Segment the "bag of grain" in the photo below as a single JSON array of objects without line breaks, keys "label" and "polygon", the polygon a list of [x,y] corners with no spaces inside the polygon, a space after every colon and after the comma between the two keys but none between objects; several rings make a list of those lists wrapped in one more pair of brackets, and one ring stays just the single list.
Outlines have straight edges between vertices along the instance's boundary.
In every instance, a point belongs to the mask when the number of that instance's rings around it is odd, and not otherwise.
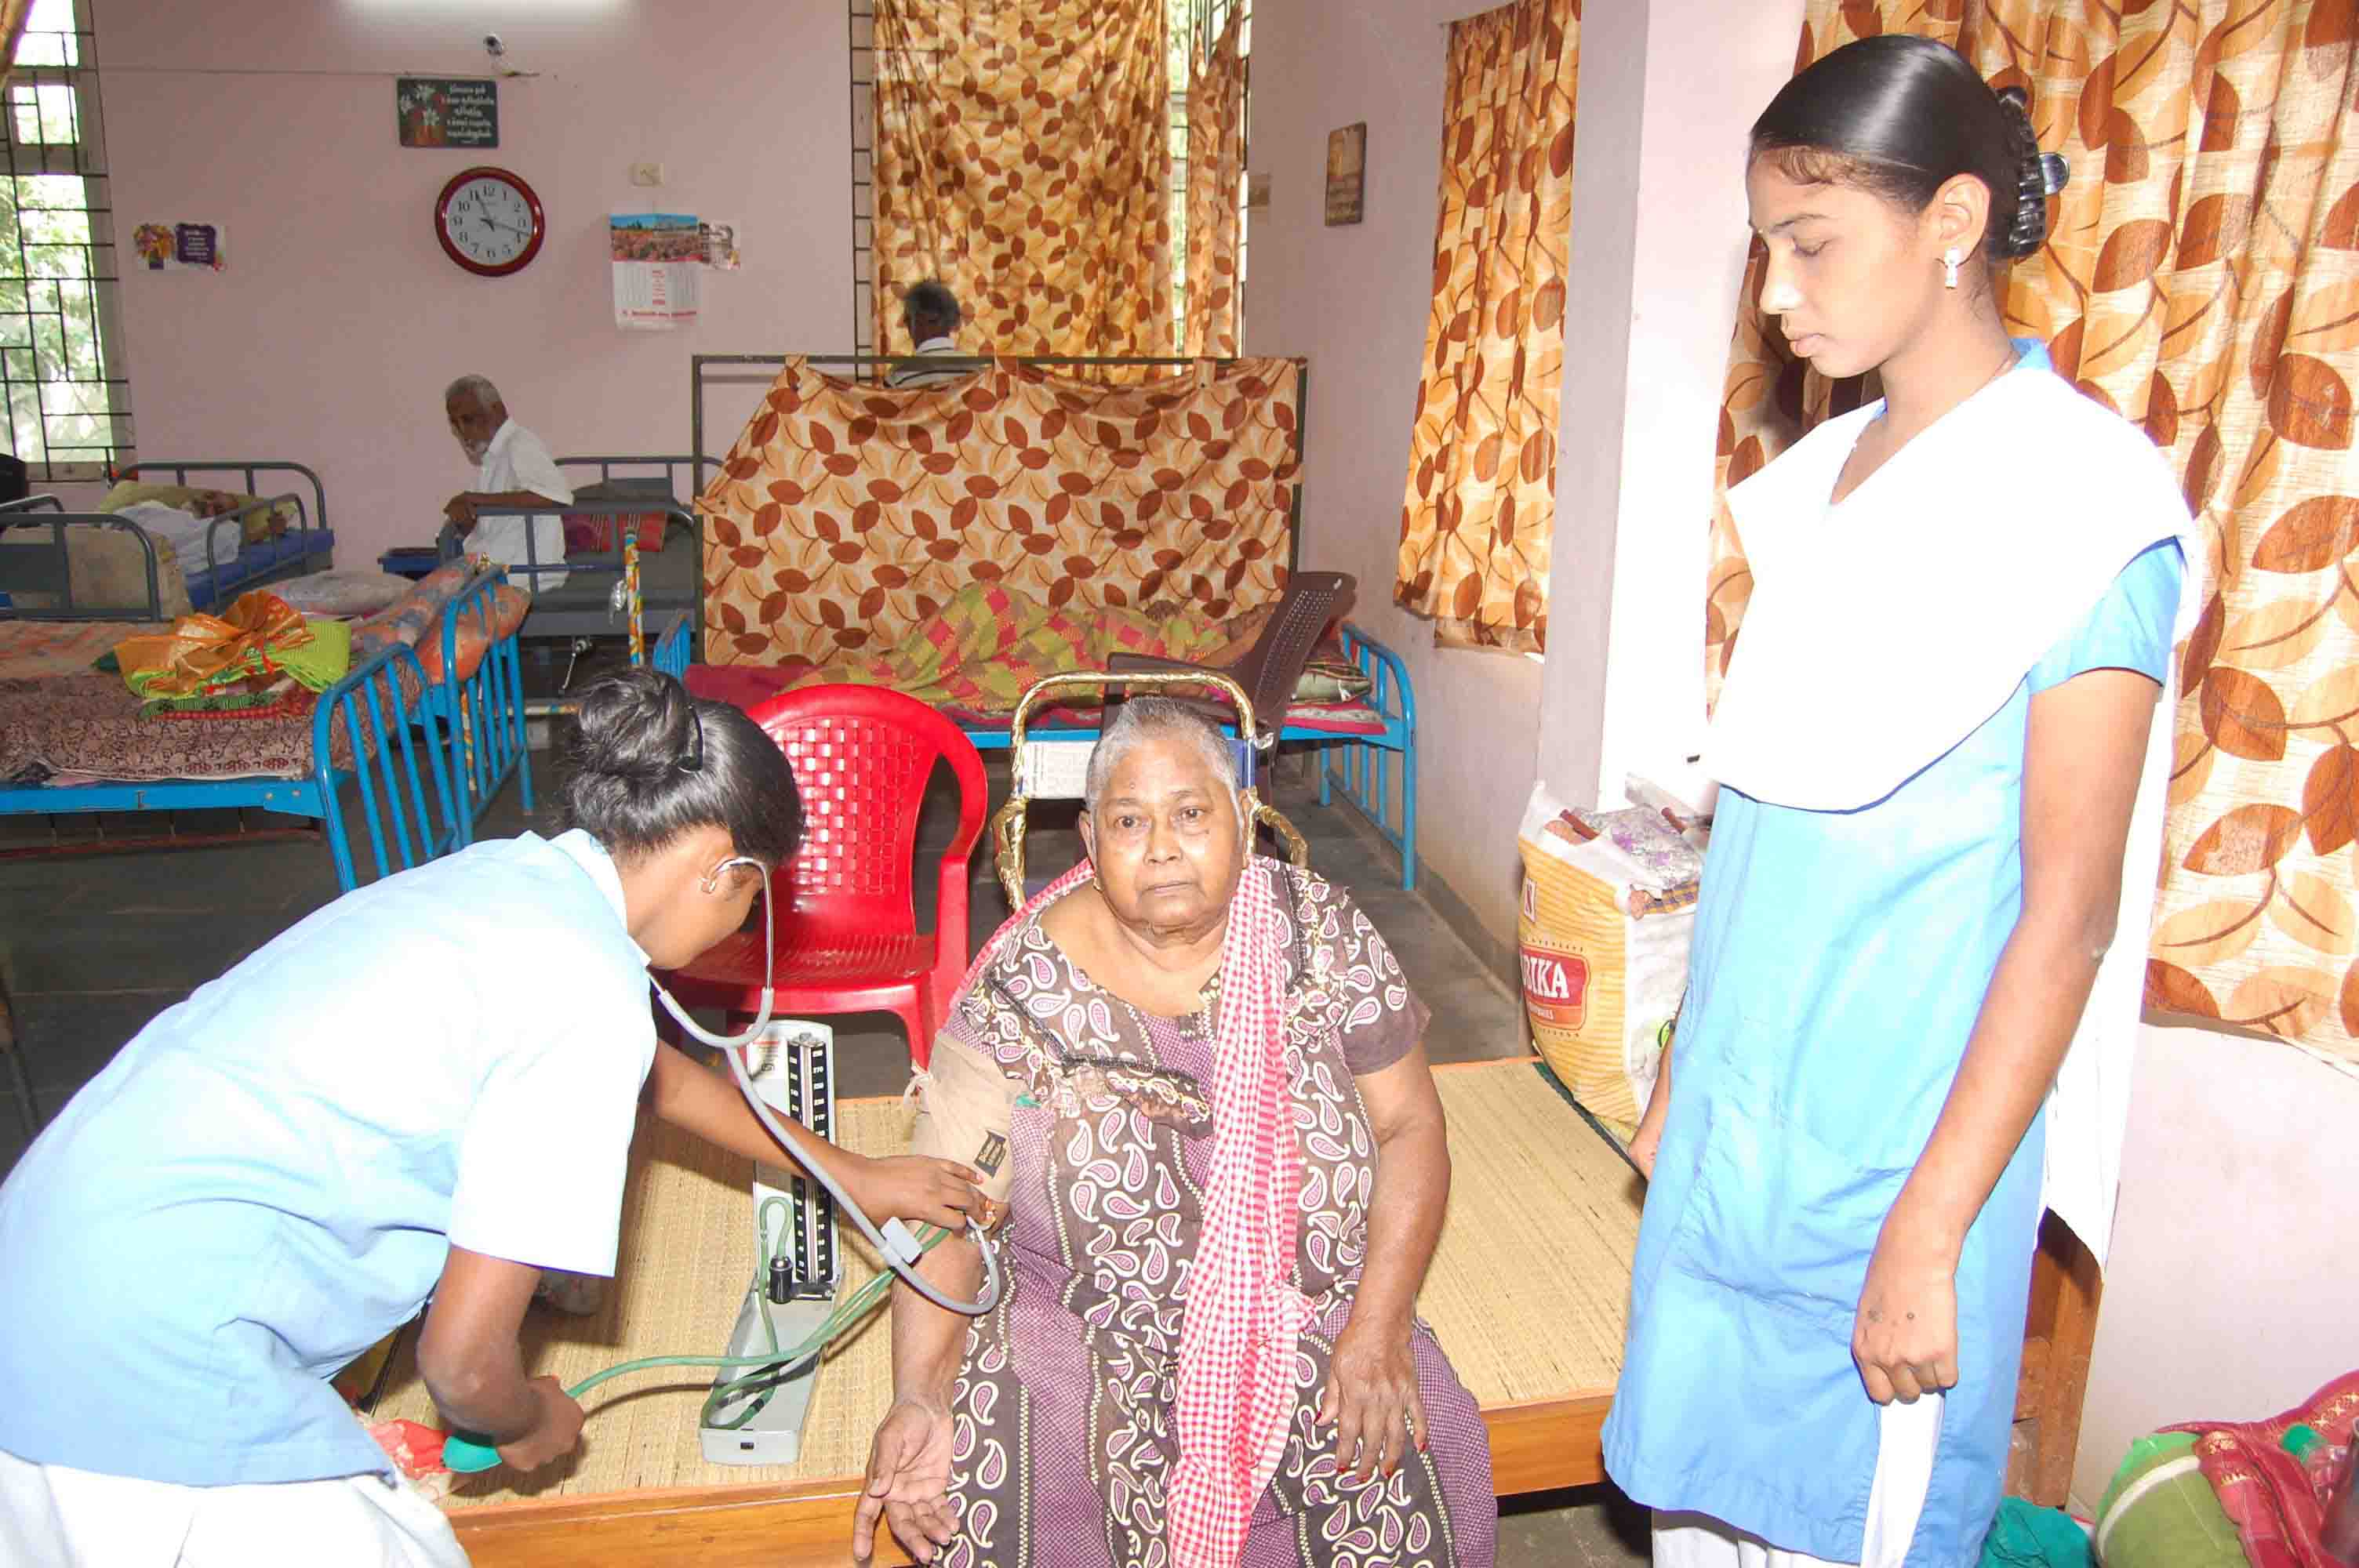
[{"label": "bag of grain", "polygon": [[1645,807],[1603,812],[1564,807],[1540,784],[1532,793],[1518,833],[1525,871],[1519,936],[1524,996],[1535,1047],[1579,1104],[1625,1138],[1632,1134],[1652,1088],[1663,1047],[1682,998],[1702,858],[1696,845],[1663,810]]}]

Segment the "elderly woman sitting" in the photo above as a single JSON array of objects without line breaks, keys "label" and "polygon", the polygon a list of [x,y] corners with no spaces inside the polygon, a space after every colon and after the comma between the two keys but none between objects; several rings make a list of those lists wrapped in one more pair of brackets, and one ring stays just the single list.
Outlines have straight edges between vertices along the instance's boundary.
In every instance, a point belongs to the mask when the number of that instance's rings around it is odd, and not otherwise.
[{"label": "elderly woman sitting", "polygon": [[[853,1548],[865,1560],[880,1517],[918,1560],[955,1565],[1472,1565],[1493,1562],[1496,1518],[1484,1427],[1413,1303],[1440,1227],[1450,1176],[1442,1116],[1421,1042],[1427,1018],[1384,941],[1344,893],[1309,873],[1253,855],[1227,741],[1177,703],[1141,697],[1123,705],[1092,758],[1081,830],[1089,858],[1004,926],[977,962],[936,1046],[915,1147],[984,1168],[1007,1208],[1006,1292],[991,1314],[967,1321],[899,1288],[893,1305],[895,1403],[875,1434]],[[977,1250],[963,1238],[937,1247],[922,1267],[947,1292],[972,1297],[981,1274]]]}]

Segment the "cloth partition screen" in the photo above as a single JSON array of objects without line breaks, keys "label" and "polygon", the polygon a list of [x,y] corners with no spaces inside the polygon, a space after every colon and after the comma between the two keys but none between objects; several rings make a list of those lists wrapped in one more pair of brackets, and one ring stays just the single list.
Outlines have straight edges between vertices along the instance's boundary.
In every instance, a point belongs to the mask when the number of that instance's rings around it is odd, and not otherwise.
[{"label": "cloth partition screen", "polygon": [[885,650],[971,583],[1005,584],[1051,608],[1181,606],[1215,620],[1273,602],[1285,588],[1299,462],[1303,370],[1288,358],[1197,361],[1119,384],[1007,360],[955,381],[895,391],[821,373],[805,358],[790,358],[696,503],[704,532],[704,656],[708,663],[787,666]]}]

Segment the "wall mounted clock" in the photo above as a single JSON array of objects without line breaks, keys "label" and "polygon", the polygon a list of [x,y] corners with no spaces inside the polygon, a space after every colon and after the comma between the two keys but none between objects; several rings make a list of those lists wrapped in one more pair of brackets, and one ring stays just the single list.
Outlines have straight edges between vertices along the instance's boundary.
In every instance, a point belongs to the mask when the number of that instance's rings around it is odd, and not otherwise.
[{"label": "wall mounted clock", "polygon": [[452,177],[442,188],[434,206],[434,230],[444,252],[461,267],[483,276],[506,276],[519,271],[534,258],[542,244],[547,221],[538,196],[521,178],[506,170],[487,166],[468,168]]}]

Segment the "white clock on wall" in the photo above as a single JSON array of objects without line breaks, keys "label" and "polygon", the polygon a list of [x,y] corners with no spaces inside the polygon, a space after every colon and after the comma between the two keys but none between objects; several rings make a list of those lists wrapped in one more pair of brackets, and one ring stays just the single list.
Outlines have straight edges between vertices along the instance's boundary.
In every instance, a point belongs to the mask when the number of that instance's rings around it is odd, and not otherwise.
[{"label": "white clock on wall", "polygon": [[482,276],[506,276],[521,270],[539,251],[546,229],[545,214],[537,195],[521,178],[506,170],[486,166],[464,169],[445,184],[437,199],[434,214],[436,234],[445,253],[459,265]]}]

